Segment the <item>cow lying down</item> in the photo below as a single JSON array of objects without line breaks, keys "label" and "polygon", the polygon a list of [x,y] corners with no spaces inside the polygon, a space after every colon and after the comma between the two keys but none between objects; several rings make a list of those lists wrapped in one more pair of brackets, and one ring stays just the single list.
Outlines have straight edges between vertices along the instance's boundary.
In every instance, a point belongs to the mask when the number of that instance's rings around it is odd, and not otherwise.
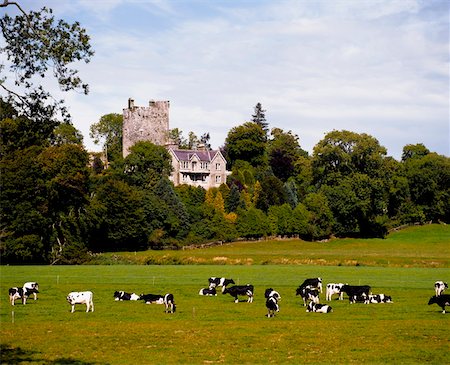
[{"label": "cow lying down", "polygon": [[393,297],[383,294],[374,294],[376,295],[370,294],[368,297],[369,304],[370,303],[374,304],[381,303],[393,303],[392,298]]},{"label": "cow lying down", "polygon": [[132,301],[136,301],[140,299],[140,296],[134,293],[127,293],[123,291],[115,291],[114,295],[113,295],[115,300],[118,301],[126,301],[130,300]]},{"label": "cow lying down", "polygon": [[307,312],[327,313],[333,312],[332,311],[332,307],[328,305],[325,304],[315,303],[311,301],[308,305],[306,311]]},{"label": "cow lying down", "polygon": [[71,312],[73,313],[75,310],[75,305],[78,304],[86,304],[86,312],[89,312],[90,308],[92,312],[94,311],[93,294],[91,291],[85,291],[81,292],[73,292],[69,293],[66,299],[72,307]]},{"label": "cow lying down", "polygon": [[168,293],[168,294],[163,295],[153,294],[141,294],[139,298],[140,300],[144,300],[145,304],[164,304],[165,306],[165,312],[168,313],[174,313],[176,309],[176,307],[173,294]]}]

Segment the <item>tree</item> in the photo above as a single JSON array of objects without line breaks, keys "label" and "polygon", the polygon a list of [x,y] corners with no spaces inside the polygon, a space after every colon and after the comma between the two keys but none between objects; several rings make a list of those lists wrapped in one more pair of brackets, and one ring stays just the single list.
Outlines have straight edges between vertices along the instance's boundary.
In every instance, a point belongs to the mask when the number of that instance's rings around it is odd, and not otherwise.
[{"label": "tree", "polygon": [[376,177],[383,174],[383,160],[386,154],[386,149],[380,145],[376,139],[364,133],[360,134],[347,131],[334,131],[327,134],[314,148],[312,165],[313,169],[314,183],[319,184],[334,184],[338,182],[341,177],[357,172],[366,174],[370,177]]},{"label": "tree", "polygon": [[14,6],[20,14],[13,18],[6,14],[0,19],[0,23],[5,44],[4,49],[7,59],[10,63],[9,68],[14,82],[10,82],[2,64],[0,68],[1,77],[0,86],[7,94],[6,100],[22,114],[31,120],[40,123],[48,123],[52,125],[51,130],[57,123],[58,112],[66,122],[71,119],[63,100],[56,100],[44,87],[40,81],[52,73],[62,91],[81,91],[86,95],[89,90],[88,85],[83,83],[76,69],[70,68],[73,63],[79,61],[89,62],[94,53],[91,48],[89,37],[78,22],[70,24],[61,19],[56,22],[51,9],[45,7],[38,11],[25,12],[17,2],[4,0],[0,7]]},{"label": "tree", "polygon": [[137,186],[144,187],[155,183],[159,181],[161,177],[168,177],[172,170],[171,158],[166,148],[162,146],[158,146],[150,142],[144,141],[139,141],[130,148],[130,154],[124,159],[124,171],[127,178],[130,183]]},{"label": "tree", "polygon": [[242,125],[232,128],[229,132],[226,139],[224,148],[228,157],[231,168],[238,160],[247,161],[254,167],[261,165],[267,165],[266,148],[266,142],[265,133],[261,126],[253,122],[247,122]]},{"label": "tree", "polygon": [[291,133],[291,131],[285,132],[281,129],[277,128],[273,128],[271,132],[272,137],[268,143],[268,156],[269,164],[275,176],[282,180],[284,182],[288,180],[288,178],[294,175],[296,161],[301,157],[307,157],[307,152],[301,149],[298,140],[298,136]]},{"label": "tree", "polygon": [[122,138],[123,134],[123,115],[113,113],[102,116],[98,122],[91,125],[90,128],[90,137],[94,139],[94,143],[98,144],[103,140],[103,150],[104,150],[108,161],[116,161],[122,159],[123,142]]},{"label": "tree", "polygon": [[410,144],[406,145],[403,149],[401,160],[404,162],[410,159],[420,158],[425,156],[429,154],[430,152],[424,145],[420,143],[421,144],[416,144],[414,145]]},{"label": "tree", "polygon": [[81,146],[83,143],[83,136],[81,132],[77,129],[69,122],[65,122],[58,125],[54,130],[54,136],[52,144],[60,146],[66,144],[76,144]]},{"label": "tree", "polygon": [[254,113],[252,116],[252,122],[253,122],[259,125],[265,133],[266,137],[269,130],[268,125],[266,121],[265,114],[266,110],[263,110],[262,107],[261,103],[258,102],[254,108]]}]

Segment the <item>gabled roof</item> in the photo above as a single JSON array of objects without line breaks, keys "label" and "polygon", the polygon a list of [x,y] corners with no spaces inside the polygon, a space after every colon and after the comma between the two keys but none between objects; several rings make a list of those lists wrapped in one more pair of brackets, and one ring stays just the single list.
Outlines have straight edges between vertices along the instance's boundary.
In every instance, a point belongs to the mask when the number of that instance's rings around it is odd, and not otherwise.
[{"label": "gabled roof", "polygon": [[223,157],[220,152],[219,150],[192,150],[178,149],[174,149],[170,148],[169,150],[172,151],[176,158],[180,161],[190,161],[196,156],[198,160],[205,162],[210,162],[219,154]]}]

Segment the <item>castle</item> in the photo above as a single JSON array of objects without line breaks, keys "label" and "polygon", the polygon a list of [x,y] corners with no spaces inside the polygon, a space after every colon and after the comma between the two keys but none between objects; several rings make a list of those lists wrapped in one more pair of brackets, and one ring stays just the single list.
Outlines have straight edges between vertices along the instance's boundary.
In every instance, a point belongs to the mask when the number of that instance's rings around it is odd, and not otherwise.
[{"label": "castle", "polygon": [[231,173],[226,168],[226,161],[222,154],[219,150],[208,150],[203,147],[193,150],[178,149],[177,146],[170,145],[169,134],[169,101],[150,101],[148,107],[136,107],[134,101],[131,97],[128,101],[128,108],[123,109],[123,157],[125,158],[129,153],[129,148],[139,141],[149,141],[157,145],[165,146],[172,158],[172,162],[173,170],[170,177],[175,186],[182,184],[186,184],[194,186],[200,186],[206,189],[214,187],[219,187],[222,183],[226,183],[226,177]]}]

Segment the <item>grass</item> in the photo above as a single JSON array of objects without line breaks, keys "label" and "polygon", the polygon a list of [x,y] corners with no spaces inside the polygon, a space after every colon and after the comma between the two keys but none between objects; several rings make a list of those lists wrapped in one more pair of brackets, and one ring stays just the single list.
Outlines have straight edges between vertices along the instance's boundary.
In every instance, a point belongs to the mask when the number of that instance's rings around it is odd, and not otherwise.
[{"label": "grass", "polygon": [[232,243],[205,249],[170,251],[153,251],[110,253],[98,255],[95,259],[98,263],[111,264],[117,263],[138,264],[182,264],[191,265],[195,264],[230,265],[269,265],[273,264],[300,265],[361,266],[388,267],[425,267],[446,268],[450,267],[450,226],[434,224],[423,226],[416,226],[400,231],[391,233],[386,239],[332,239],[326,242],[308,242],[296,239],[241,242]]},{"label": "grass", "polygon": [[[433,284],[436,279],[448,279],[450,269],[349,267],[276,265],[230,266],[136,266],[117,265],[113,266],[34,267],[2,267],[1,293],[6,293],[8,286],[34,278],[39,281],[42,293],[36,302],[31,301],[26,305],[9,306],[6,294],[0,298],[2,363],[13,363],[25,358],[37,363],[140,364],[265,363],[269,362],[284,363],[415,363],[428,362],[443,365],[448,359],[448,329],[450,316],[441,314],[439,306],[427,306],[428,299],[433,293]],[[306,313],[294,291],[305,277],[322,276],[325,282],[348,282],[352,284],[371,284],[374,292],[392,295],[395,303],[374,305],[349,304],[347,300],[331,302],[334,310],[331,314]],[[241,284],[249,282],[255,285],[255,301],[251,304],[243,302],[235,304],[231,296],[203,297],[197,295],[199,289],[205,286],[210,275],[227,275]],[[121,290],[151,293],[174,293],[178,310],[174,315],[166,314],[162,305],[146,305],[141,302],[115,302],[112,297],[114,290]],[[85,307],[79,306],[72,315],[64,297],[72,290],[90,290],[94,291],[95,313],[84,313]],[[280,313],[273,319],[266,318],[263,292],[266,287],[275,287],[282,295]]]},{"label": "grass", "polygon": [[[184,257],[206,257],[202,265],[94,265],[72,266],[0,266],[0,315],[1,363],[70,364],[260,364],[264,363],[299,364],[360,363],[369,364],[442,364],[449,363],[449,314],[443,315],[437,305],[427,306],[428,299],[434,294],[433,285],[436,280],[450,281],[448,228],[444,226],[413,227],[391,235],[385,240],[339,240],[323,243],[293,241],[240,243],[202,250],[169,252]],[[395,301],[391,304],[349,304],[348,300],[331,302],[334,311],[329,314],[306,313],[294,291],[305,278],[321,276],[324,282],[342,282],[371,285],[373,292],[391,295]],[[255,287],[255,303],[234,303],[232,296],[203,297],[198,295],[199,289],[205,287],[209,276],[224,276],[233,278],[237,284],[252,283]],[[165,313],[162,305],[146,305],[141,302],[117,302],[112,299],[115,290],[142,293],[174,293],[178,311],[173,315]],[[12,306],[8,303],[7,288],[33,280],[39,281],[41,292],[38,300]],[[95,312],[85,314],[85,306],[79,306],[73,314],[65,298],[69,291],[93,290],[94,294]],[[272,287],[281,293],[280,311],[275,318],[265,318],[264,289]],[[276,260],[284,258],[291,260],[314,259],[315,255],[327,263],[320,265],[276,264]],[[253,264],[213,265],[205,263],[218,256],[247,263],[251,259]],[[363,265],[330,265],[331,261],[353,259]],[[384,265],[365,265],[375,257]],[[150,253],[135,253],[138,257]],[[157,252],[161,257],[168,252]],[[320,301],[325,302],[323,293]]]}]

